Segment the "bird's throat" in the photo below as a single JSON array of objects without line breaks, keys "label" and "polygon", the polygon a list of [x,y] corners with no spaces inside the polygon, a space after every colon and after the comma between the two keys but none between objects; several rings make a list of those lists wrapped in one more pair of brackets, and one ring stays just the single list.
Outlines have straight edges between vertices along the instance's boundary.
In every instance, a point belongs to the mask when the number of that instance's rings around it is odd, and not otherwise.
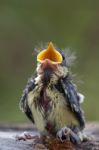
[{"label": "bird's throat", "polygon": [[46,92],[46,88],[43,88],[40,93],[40,98],[39,102],[41,106],[41,108],[42,106],[46,113],[49,109],[50,105],[50,99],[47,95]]},{"label": "bird's throat", "polygon": [[49,68],[47,68],[44,70],[43,77],[43,83],[46,87],[47,85],[50,81],[51,77],[53,73],[53,70]]}]

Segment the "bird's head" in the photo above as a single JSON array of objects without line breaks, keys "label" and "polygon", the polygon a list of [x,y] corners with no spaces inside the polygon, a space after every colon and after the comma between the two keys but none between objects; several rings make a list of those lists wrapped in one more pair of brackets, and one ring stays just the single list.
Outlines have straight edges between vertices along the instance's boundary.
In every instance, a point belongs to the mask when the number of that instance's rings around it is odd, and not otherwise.
[{"label": "bird's head", "polygon": [[[49,43],[47,48],[38,53],[37,57],[37,61],[40,63],[38,63],[37,72],[39,74],[47,74],[45,75],[49,77],[53,74],[57,74],[59,77],[64,76],[64,74],[66,74],[68,72],[66,66],[67,65],[62,65],[66,63],[63,61],[65,61],[63,53],[55,48],[52,42],[51,42]],[[64,70],[65,67],[65,72]]]}]

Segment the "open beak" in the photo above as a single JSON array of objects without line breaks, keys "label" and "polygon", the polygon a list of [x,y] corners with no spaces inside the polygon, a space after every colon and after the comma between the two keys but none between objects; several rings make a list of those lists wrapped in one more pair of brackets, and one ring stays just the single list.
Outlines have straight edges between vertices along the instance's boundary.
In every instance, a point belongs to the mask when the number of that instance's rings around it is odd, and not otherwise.
[{"label": "open beak", "polygon": [[51,41],[48,45],[47,49],[45,49],[38,54],[37,57],[37,61],[42,63],[46,61],[47,60],[51,62],[53,64],[60,64],[62,61],[62,56],[55,48],[52,42]]}]

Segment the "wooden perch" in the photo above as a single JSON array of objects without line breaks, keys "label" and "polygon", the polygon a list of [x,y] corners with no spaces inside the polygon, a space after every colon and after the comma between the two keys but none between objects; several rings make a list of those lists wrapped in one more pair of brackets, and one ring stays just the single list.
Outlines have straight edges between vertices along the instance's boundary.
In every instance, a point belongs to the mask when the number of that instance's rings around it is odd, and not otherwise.
[{"label": "wooden perch", "polygon": [[[34,148],[33,147],[33,141],[16,141],[15,139],[15,135],[17,135],[23,132],[23,131],[27,131],[31,132],[35,135],[39,134],[38,133],[33,127],[32,125],[5,125],[1,124],[0,127],[0,150],[28,150],[26,149],[31,150],[38,150]],[[99,124],[97,123],[88,123],[86,126],[86,128],[84,132],[88,135],[91,136],[95,137],[94,138],[94,139],[90,141],[84,142],[78,146],[73,145],[69,142],[65,143],[65,145],[64,147],[64,143],[61,143],[59,146],[59,142],[57,145],[57,141],[54,140],[56,139],[52,139],[52,143],[48,143],[50,144],[46,146],[49,147],[49,150],[59,150],[57,149],[62,150],[99,150]],[[40,149],[42,148],[41,146]],[[43,150],[45,150],[44,148]]]}]

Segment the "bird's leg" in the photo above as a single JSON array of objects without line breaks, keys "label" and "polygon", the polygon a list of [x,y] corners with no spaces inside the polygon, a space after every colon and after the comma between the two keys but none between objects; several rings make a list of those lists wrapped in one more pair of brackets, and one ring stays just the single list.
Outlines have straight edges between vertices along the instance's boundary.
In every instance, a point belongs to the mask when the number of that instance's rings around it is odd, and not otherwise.
[{"label": "bird's leg", "polygon": [[65,127],[63,128],[57,132],[57,137],[62,141],[66,139],[71,141],[71,142],[76,144],[80,144],[81,141],[78,135],[74,132],[68,127]]},{"label": "bird's leg", "polygon": [[27,141],[25,140],[37,139],[40,137],[36,135],[35,137],[33,134],[32,134],[28,132],[24,132],[19,135],[16,135],[16,138],[15,136],[16,140],[21,141],[19,140]]}]

